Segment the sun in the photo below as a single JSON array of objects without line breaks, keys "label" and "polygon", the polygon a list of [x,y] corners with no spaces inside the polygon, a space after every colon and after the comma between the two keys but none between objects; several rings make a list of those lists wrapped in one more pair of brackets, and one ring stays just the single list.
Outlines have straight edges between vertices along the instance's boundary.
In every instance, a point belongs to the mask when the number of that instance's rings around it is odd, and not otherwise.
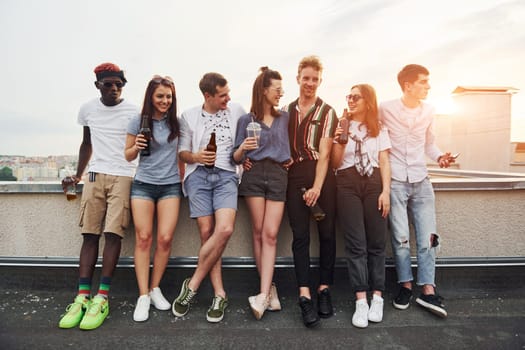
[{"label": "sun", "polygon": [[444,97],[439,97],[431,99],[429,97],[429,103],[433,105],[434,106],[436,110],[436,114],[441,115],[450,115],[454,114],[458,111],[458,107],[454,100],[453,100],[452,96],[442,96]]}]

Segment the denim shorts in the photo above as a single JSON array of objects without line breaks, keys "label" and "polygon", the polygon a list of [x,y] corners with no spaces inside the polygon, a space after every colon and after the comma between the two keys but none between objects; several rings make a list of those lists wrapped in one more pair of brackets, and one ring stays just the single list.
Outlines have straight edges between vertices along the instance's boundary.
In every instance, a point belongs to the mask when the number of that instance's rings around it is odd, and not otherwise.
[{"label": "denim shorts", "polygon": [[185,189],[189,199],[190,217],[195,218],[213,215],[217,209],[229,208],[237,210],[238,192],[238,175],[234,172],[223,170],[216,167],[209,169],[203,166],[198,166],[186,179],[184,183]]},{"label": "denim shorts", "polygon": [[131,199],[143,199],[152,201],[157,202],[164,199],[173,198],[183,198],[182,187],[180,183],[162,185],[158,185],[146,183],[136,180],[134,180],[131,187]]},{"label": "denim shorts", "polygon": [[258,197],[264,197],[265,199],[284,202],[286,199],[286,194],[288,178],[288,172],[281,164],[269,159],[265,159],[260,161],[252,161],[252,168],[248,171],[244,171],[243,173],[241,182],[239,186],[239,196]]}]

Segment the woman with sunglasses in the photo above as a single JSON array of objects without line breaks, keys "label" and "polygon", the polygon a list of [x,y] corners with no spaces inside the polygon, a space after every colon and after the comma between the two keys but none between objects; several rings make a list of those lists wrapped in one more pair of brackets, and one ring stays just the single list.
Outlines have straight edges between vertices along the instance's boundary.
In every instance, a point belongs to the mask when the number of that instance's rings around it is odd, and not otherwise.
[{"label": "woman with sunglasses", "polygon": [[[141,115],[130,121],[127,132],[125,156],[128,161],[133,161],[148,144],[144,134],[140,134],[142,118],[147,118],[151,129],[151,139],[149,143],[150,156],[141,154],[131,190],[131,206],[136,235],[134,258],[136,276],[140,294],[133,315],[133,320],[139,322],[148,320],[150,304],[161,310],[170,310],[171,304],[164,297],[159,287],[160,282],[167,265],[170,254],[174,231],[177,223],[182,193],[177,154],[178,150],[179,126],[177,118],[177,109],[174,83],[170,77],[154,76],[147,85]],[[153,259],[153,269],[150,280],[150,249],[152,245],[154,214],[157,218],[157,233],[156,246]]]},{"label": "woman with sunglasses", "polygon": [[[382,296],[385,286],[385,252],[387,223],[386,218],[390,209],[390,174],[389,151],[391,145],[387,130],[379,122],[376,94],[372,86],[365,84],[360,84],[352,87],[347,99],[348,107],[344,112],[336,132],[331,154],[332,167],[336,169],[337,203],[337,218],[339,226],[344,235],[346,251],[348,255],[351,285],[356,297],[356,308],[352,318],[352,323],[355,327],[364,328],[368,326],[368,321],[381,323],[383,315],[383,300]],[[343,130],[349,134],[347,143],[342,142]],[[367,300],[367,291],[372,291],[370,307]]]},{"label": "woman with sunglasses", "polygon": [[[239,189],[239,195],[244,196],[250,213],[252,227],[254,255],[260,278],[260,293],[248,298],[249,304],[256,319],[260,320],[266,310],[276,311],[281,309],[275,285],[272,283],[276,253],[277,237],[284,211],[288,175],[284,165],[290,161],[290,151],[288,133],[288,113],[276,109],[283,94],[280,74],[263,66],[253,85],[251,109],[249,113],[241,117],[238,122],[233,157],[235,162],[239,164],[248,158],[251,163],[251,168],[243,173]],[[260,137],[257,137],[254,130],[260,130]],[[252,127],[255,122],[255,129],[246,127]]]}]

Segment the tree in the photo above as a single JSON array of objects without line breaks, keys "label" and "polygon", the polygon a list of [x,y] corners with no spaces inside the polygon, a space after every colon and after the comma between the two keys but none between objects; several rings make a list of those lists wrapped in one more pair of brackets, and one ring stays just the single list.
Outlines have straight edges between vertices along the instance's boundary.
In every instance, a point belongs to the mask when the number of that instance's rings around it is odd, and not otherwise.
[{"label": "tree", "polygon": [[17,178],[14,176],[13,175],[12,169],[6,166],[1,169],[0,170],[0,181],[17,181]]}]

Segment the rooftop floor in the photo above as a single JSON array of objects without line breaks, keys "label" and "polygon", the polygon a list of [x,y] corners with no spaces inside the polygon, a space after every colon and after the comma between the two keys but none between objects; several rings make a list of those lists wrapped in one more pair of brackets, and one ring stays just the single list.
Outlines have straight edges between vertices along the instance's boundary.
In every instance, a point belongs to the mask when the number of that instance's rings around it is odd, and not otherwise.
[{"label": "rooftop floor", "polygon": [[[298,307],[294,271],[289,268],[277,268],[275,278],[283,308],[281,312],[266,313],[261,321],[255,320],[248,306],[247,297],[256,293],[258,282],[256,271],[250,268],[228,268],[223,271],[225,285],[229,294],[229,305],[224,320],[217,324],[208,323],[204,316],[211,300],[211,288],[208,280],[203,284],[188,315],[183,318],[175,318],[170,311],[150,310],[150,319],[143,323],[136,323],[131,319],[137,296],[137,290],[133,268],[118,268],[110,291],[110,315],[98,330],[86,332],[78,329],[62,330],[57,327],[58,319],[75,295],[77,268],[18,267],[0,266],[0,349],[165,349],[169,348],[190,349],[339,349],[525,349],[525,267],[439,267],[436,276],[439,293],[444,296],[449,318],[440,319],[414,304],[404,311],[395,310],[391,303],[396,289],[394,269],[387,267],[387,287],[383,322],[369,325],[367,329],[356,329],[350,324],[354,309],[346,268],[336,268],[336,281],[332,289],[332,298],[336,313],[331,319],[323,319],[316,329],[307,329],[302,324]],[[173,300],[178,293],[182,280],[194,271],[187,268],[169,268],[166,273],[161,287],[169,300]]]}]

